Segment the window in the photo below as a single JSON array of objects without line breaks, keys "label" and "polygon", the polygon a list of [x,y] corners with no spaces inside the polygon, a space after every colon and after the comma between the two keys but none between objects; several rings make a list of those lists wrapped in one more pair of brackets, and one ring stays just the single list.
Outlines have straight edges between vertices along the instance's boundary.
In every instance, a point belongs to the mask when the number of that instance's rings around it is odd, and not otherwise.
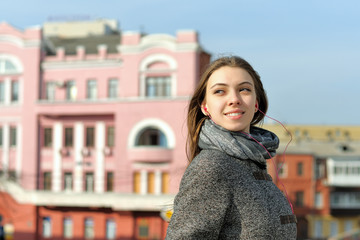
[{"label": "window", "polygon": [[87,85],[87,99],[93,100],[97,98],[97,85],[96,80],[88,80]]},{"label": "window", "polygon": [[277,164],[278,170],[278,176],[281,177],[287,177],[287,164],[285,163],[280,162]]},{"label": "window", "polygon": [[114,127],[113,126],[109,126],[108,128],[107,126],[107,146],[110,147],[114,147],[115,131]]},{"label": "window", "polygon": [[139,146],[157,146],[166,147],[167,145],[167,141],[165,136],[160,130],[153,128],[147,128],[141,132],[136,145]]},{"label": "window", "polygon": [[134,190],[133,188],[134,193],[140,193],[141,191],[141,176],[140,172],[135,172],[133,178],[133,186]]},{"label": "window", "polygon": [[93,239],[94,237],[94,222],[92,218],[85,218],[85,224],[84,235],[85,239]]},{"label": "window", "polygon": [[77,94],[77,87],[76,89],[75,81],[67,81],[66,84],[66,100],[72,101],[76,100]]},{"label": "window", "polygon": [[65,217],[63,221],[63,234],[64,238],[72,238],[73,236],[73,222],[71,218],[72,217]]},{"label": "window", "polygon": [[2,81],[0,81],[0,103],[4,103],[5,97],[5,93],[4,82]]},{"label": "window", "polygon": [[51,147],[52,145],[52,128],[44,128],[44,147]]},{"label": "window", "polygon": [[112,219],[107,219],[106,222],[106,239],[115,239],[116,237],[116,222]]},{"label": "window", "polygon": [[171,81],[170,77],[147,77],[146,80],[146,96],[149,97],[160,97],[171,96]]},{"label": "window", "polygon": [[43,175],[43,189],[46,190],[51,190],[51,172],[44,172]]},{"label": "window", "polygon": [[95,133],[94,127],[87,127],[86,130],[86,147],[94,147]]},{"label": "window", "polygon": [[106,177],[106,191],[108,192],[112,192],[114,189],[114,173],[112,172],[107,172]]},{"label": "window", "polygon": [[11,147],[15,147],[17,144],[17,128],[15,127],[10,127],[10,145]]},{"label": "window", "polygon": [[295,206],[296,205],[298,207],[303,207],[304,205],[304,193],[303,191],[300,191],[296,192]]},{"label": "window", "polygon": [[301,162],[297,164],[297,174],[298,176],[302,176],[303,174],[303,162],[302,164]]},{"label": "window", "polygon": [[138,231],[138,238],[141,239],[147,239],[149,236],[149,225],[147,220],[145,219],[141,219],[139,220]]},{"label": "window", "polygon": [[108,86],[108,98],[112,98],[111,99],[119,97],[118,96],[118,80],[116,79],[109,79]]},{"label": "window", "polygon": [[[360,165],[357,163],[351,163],[347,162],[337,163],[335,161],[335,163],[332,170],[333,174],[336,175],[340,177],[347,176],[356,175],[360,175]],[[338,175],[343,175],[341,176]]]},{"label": "window", "polygon": [[87,172],[85,175],[85,191],[88,192],[93,192],[94,190],[94,177],[92,172]]},{"label": "window", "polygon": [[314,237],[319,238],[323,237],[323,222],[320,220],[315,220],[314,225],[315,225],[314,230]]},{"label": "window", "polygon": [[345,232],[347,232],[347,233],[352,231],[353,229],[353,221],[349,220],[345,221],[345,225],[344,229],[345,227]]},{"label": "window", "polygon": [[65,172],[64,175],[64,190],[67,191],[71,191],[73,186],[73,179],[72,172]]},{"label": "window", "polygon": [[73,145],[73,128],[71,127],[66,127],[65,130],[65,141],[64,146],[67,147],[72,147]]},{"label": "window", "polygon": [[45,96],[47,100],[55,100],[55,86],[56,88],[55,82],[47,82],[46,85],[46,96]]},{"label": "window", "polygon": [[162,173],[162,193],[168,193],[169,191],[169,174],[167,173]]},{"label": "window", "polygon": [[319,179],[324,178],[325,174],[325,165],[322,160],[318,159],[317,158],[315,165],[315,175],[316,179]]},{"label": "window", "polygon": [[333,237],[339,234],[338,229],[338,225],[337,221],[331,221],[330,224],[330,236]]},{"label": "window", "polygon": [[13,102],[17,102],[19,99],[19,82],[17,81],[12,81],[11,84],[11,101]]},{"label": "window", "polygon": [[20,73],[21,71],[21,69],[17,65],[15,59],[14,59],[10,56],[11,57],[5,56],[0,56],[0,74],[9,74]]},{"label": "window", "polygon": [[149,172],[147,176],[147,185],[148,185],[147,187],[148,193],[152,194],[155,193],[155,173],[153,172]]},{"label": "window", "polygon": [[322,208],[323,206],[323,200],[322,193],[320,192],[316,192],[315,195],[315,207],[318,208]]},{"label": "window", "polygon": [[0,147],[4,146],[3,145],[3,129],[4,128],[0,127]]},{"label": "window", "polygon": [[8,175],[9,180],[14,181],[18,180],[17,179],[17,176],[16,171],[12,170],[9,170],[9,177]]},{"label": "window", "polygon": [[42,222],[42,235],[44,238],[48,238],[52,237],[52,233],[51,218],[49,217],[43,217]]}]

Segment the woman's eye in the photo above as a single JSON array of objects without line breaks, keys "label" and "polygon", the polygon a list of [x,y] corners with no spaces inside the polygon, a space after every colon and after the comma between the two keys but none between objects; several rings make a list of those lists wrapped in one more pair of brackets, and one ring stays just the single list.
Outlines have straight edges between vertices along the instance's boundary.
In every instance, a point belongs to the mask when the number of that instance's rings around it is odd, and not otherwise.
[{"label": "woman's eye", "polygon": [[245,91],[246,92],[251,92],[251,89],[249,88],[241,88],[240,91],[241,92]]},{"label": "woman's eye", "polygon": [[222,90],[216,90],[215,89],[214,94],[221,94],[225,92]]}]

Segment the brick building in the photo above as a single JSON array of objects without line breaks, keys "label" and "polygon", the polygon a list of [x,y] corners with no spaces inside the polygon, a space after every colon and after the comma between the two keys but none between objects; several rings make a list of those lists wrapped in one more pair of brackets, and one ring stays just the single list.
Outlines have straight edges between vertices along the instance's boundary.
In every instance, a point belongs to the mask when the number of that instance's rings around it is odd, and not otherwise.
[{"label": "brick building", "polygon": [[[343,236],[357,235],[359,240],[360,228],[360,126],[303,126],[291,125],[286,127],[293,136],[293,140],[285,154],[282,154],[290,139],[288,133],[278,125],[266,125],[265,128],[273,131],[279,136],[282,144],[274,161],[268,163],[269,169],[278,187],[284,191],[284,185],[298,220],[298,239],[327,239],[331,237],[335,239],[347,239]],[[280,167],[278,179],[274,170],[274,166]]]}]

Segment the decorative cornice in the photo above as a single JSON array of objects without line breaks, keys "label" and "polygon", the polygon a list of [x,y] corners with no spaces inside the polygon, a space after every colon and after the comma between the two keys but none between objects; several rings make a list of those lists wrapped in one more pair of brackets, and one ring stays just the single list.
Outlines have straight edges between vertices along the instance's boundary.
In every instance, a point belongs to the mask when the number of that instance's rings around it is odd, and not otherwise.
[{"label": "decorative cornice", "polygon": [[74,61],[46,61],[42,62],[41,66],[43,70],[50,70],[67,69],[88,68],[110,67],[121,67],[122,65],[122,60],[116,59],[104,59],[106,60],[102,60]]},{"label": "decorative cornice", "polygon": [[38,206],[44,206],[83,207],[108,207],[120,211],[161,211],[164,207],[172,203],[174,198],[174,194],[148,195],[143,195],[131,193],[91,193],[85,192],[81,193],[69,192],[54,192],[48,191],[26,190],[22,188],[16,183],[2,180],[0,183],[0,189],[7,192],[18,202],[22,204],[32,204]]},{"label": "decorative cornice", "polygon": [[147,50],[155,48],[162,48],[167,49],[174,52],[182,52],[197,51],[201,50],[200,44],[196,42],[190,43],[178,43],[174,37],[169,35],[163,34],[153,34],[155,35],[150,35],[143,37],[138,45],[118,45],[118,51],[123,54],[136,54],[141,53]]},{"label": "decorative cornice", "polygon": [[0,42],[12,44],[22,48],[35,47],[40,47],[41,45],[41,40],[25,40],[21,38],[10,35],[0,35]]}]

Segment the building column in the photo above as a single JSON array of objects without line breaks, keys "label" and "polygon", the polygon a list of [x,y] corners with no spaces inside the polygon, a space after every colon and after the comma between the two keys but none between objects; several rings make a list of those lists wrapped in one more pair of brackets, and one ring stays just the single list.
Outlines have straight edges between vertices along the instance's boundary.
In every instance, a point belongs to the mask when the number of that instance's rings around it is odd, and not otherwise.
[{"label": "building column", "polygon": [[74,140],[75,138],[74,145],[74,156],[75,160],[74,175],[74,191],[77,192],[82,192],[83,190],[83,161],[82,150],[84,147],[84,124],[81,122],[76,122],[74,126]]},{"label": "building column", "polygon": [[9,105],[11,102],[11,91],[12,93],[11,84],[11,79],[8,77],[6,77],[4,81],[4,103],[5,105]]},{"label": "building column", "polygon": [[145,170],[141,170],[140,173],[140,194],[144,195],[147,194],[148,191],[147,186],[148,188],[147,184],[148,186],[148,181],[147,176],[148,178],[148,172]]},{"label": "building column", "polygon": [[19,94],[18,97],[18,103],[20,106],[23,102],[23,95],[24,93],[23,88],[24,82],[22,77],[18,79],[19,88],[18,91],[19,91],[18,94]]},{"label": "building column", "polygon": [[16,127],[17,127],[17,132],[16,140],[17,138],[16,161],[15,166],[16,176],[18,180],[19,180],[21,173],[22,169],[22,127],[21,123],[18,123]]},{"label": "building column", "polygon": [[103,122],[98,122],[96,123],[95,134],[96,138],[95,145],[96,166],[95,173],[95,192],[100,193],[104,192],[104,183],[105,183],[104,179],[105,175],[104,170],[104,159],[105,161],[104,153],[106,134],[105,127],[105,123]]},{"label": "building column", "polygon": [[157,195],[160,195],[162,192],[162,172],[160,170],[156,170],[155,173],[155,192],[153,192]]},{"label": "building column", "polygon": [[9,123],[4,123],[2,127],[3,127],[3,138],[2,157],[2,165],[4,177],[6,180],[8,176],[9,162],[9,157],[10,139],[10,128]]},{"label": "building column", "polygon": [[62,187],[61,185],[62,181],[61,182],[62,176],[62,167],[61,162],[62,158],[60,150],[61,150],[63,141],[63,124],[59,122],[56,122],[53,127],[53,133],[54,131],[53,138],[53,161],[52,182],[52,191],[57,192],[61,191]]}]

